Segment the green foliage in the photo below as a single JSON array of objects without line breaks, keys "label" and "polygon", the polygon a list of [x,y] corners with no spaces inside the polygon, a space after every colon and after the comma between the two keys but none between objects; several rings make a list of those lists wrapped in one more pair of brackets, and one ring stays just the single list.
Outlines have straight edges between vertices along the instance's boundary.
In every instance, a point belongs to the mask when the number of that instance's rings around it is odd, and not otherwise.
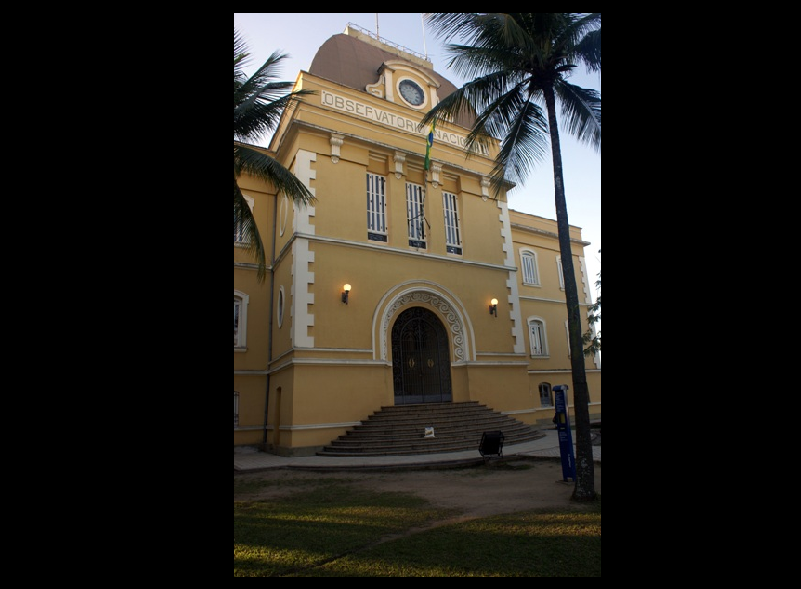
[{"label": "green foliage", "polygon": [[601,70],[600,13],[426,13],[426,19],[438,36],[447,39],[457,38],[463,43],[445,45],[450,57],[449,66],[470,82],[445,98],[422,118],[421,128],[437,118],[449,119],[472,109],[479,115],[467,138],[466,149],[472,153],[478,145],[486,146],[495,138],[501,138],[501,148],[491,175],[493,189],[496,195],[511,182],[523,183],[534,166],[547,154],[551,131],[549,120],[556,120],[548,101],[555,100],[560,104],[564,129],[579,140],[601,152],[601,97],[599,92],[573,85],[568,81],[573,70],[581,65],[591,72]]},{"label": "green foliage", "polygon": [[470,81],[445,98],[423,116],[421,127],[436,119],[453,120],[461,113],[473,109],[478,115],[467,137],[465,148],[468,154],[499,139],[500,145],[490,176],[493,194],[497,198],[514,183],[522,183],[550,145],[553,161],[555,210],[565,283],[577,440],[577,483],[573,499],[592,502],[594,495],[589,410],[589,392],[586,375],[580,305],[574,271],[559,134],[560,128],[601,153],[601,92],[570,84],[571,71],[580,66],[591,72],[601,72],[601,13],[426,13],[426,18],[438,36],[448,39],[457,38],[462,42],[445,46],[451,57],[449,65]]},{"label": "green foliage", "polygon": [[236,29],[234,29],[234,232],[240,226],[244,234],[244,243],[258,263],[258,280],[263,283],[267,274],[266,252],[251,211],[239,187],[238,178],[245,173],[267,182],[299,204],[306,205],[314,201],[314,197],[306,186],[279,162],[264,150],[248,144],[259,140],[278,126],[282,112],[290,105],[315,92],[307,90],[291,91],[294,83],[286,81],[276,81],[278,68],[287,54],[275,52],[248,78],[243,69],[250,57],[245,43]]}]

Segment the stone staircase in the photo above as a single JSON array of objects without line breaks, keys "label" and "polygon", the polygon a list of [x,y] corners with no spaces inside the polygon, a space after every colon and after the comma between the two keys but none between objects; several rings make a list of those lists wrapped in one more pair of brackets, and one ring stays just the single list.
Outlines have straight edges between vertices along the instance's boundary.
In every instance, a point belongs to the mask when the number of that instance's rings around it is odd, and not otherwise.
[{"label": "stone staircase", "polygon": [[[544,437],[542,433],[530,426],[493,410],[475,401],[458,403],[438,403],[405,405],[384,407],[316,453],[320,456],[379,456],[412,455],[454,452],[472,450],[478,451],[482,436],[485,431],[502,431],[504,435],[504,446],[530,441]],[[424,437],[425,428],[434,427],[435,437],[431,438]]]}]

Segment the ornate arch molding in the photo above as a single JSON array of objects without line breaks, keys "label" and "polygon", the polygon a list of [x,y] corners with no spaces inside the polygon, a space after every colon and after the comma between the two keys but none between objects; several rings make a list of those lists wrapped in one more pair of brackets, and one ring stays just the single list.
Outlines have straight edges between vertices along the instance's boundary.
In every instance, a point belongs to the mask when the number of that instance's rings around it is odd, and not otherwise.
[{"label": "ornate arch molding", "polygon": [[[472,326],[461,302],[457,297],[442,287],[433,283],[417,281],[400,285],[385,294],[376,310],[373,322],[374,344],[373,349],[374,359],[388,360],[388,350],[391,346],[391,327],[394,319],[407,307],[422,304],[430,306],[447,327],[451,340],[454,363],[462,363],[475,360],[475,338]],[[375,346],[375,338],[380,343]]]}]

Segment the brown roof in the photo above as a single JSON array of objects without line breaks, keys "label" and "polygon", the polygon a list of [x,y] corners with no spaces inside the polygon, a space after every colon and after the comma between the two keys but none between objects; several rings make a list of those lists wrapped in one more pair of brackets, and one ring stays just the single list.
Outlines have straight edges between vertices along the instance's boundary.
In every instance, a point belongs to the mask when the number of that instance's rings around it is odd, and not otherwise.
[{"label": "brown roof", "polygon": [[[366,93],[366,86],[375,83],[379,77],[378,71],[384,62],[392,60],[403,60],[403,56],[385,51],[380,48],[345,34],[338,34],[329,38],[318,50],[309,69],[309,73]],[[440,85],[438,92],[439,100],[443,99],[457,89],[451,82],[430,68],[423,67],[416,63],[408,62],[413,66],[418,68],[434,78]],[[458,116],[457,123],[461,126],[471,129],[474,117]]]}]

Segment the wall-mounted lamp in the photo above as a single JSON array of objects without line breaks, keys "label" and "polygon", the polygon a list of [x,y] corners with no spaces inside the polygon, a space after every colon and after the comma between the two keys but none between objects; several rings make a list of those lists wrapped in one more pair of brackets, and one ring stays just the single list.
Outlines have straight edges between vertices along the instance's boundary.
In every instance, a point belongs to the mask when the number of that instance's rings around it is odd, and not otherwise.
[{"label": "wall-mounted lamp", "polygon": [[348,297],[352,287],[349,283],[344,285],[344,290],[342,293],[342,301],[343,303],[348,304]]},{"label": "wall-mounted lamp", "polygon": [[497,316],[497,308],[498,300],[494,298],[491,301],[489,308],[489,312],[491,315],[495,315],[496,318]]}]

